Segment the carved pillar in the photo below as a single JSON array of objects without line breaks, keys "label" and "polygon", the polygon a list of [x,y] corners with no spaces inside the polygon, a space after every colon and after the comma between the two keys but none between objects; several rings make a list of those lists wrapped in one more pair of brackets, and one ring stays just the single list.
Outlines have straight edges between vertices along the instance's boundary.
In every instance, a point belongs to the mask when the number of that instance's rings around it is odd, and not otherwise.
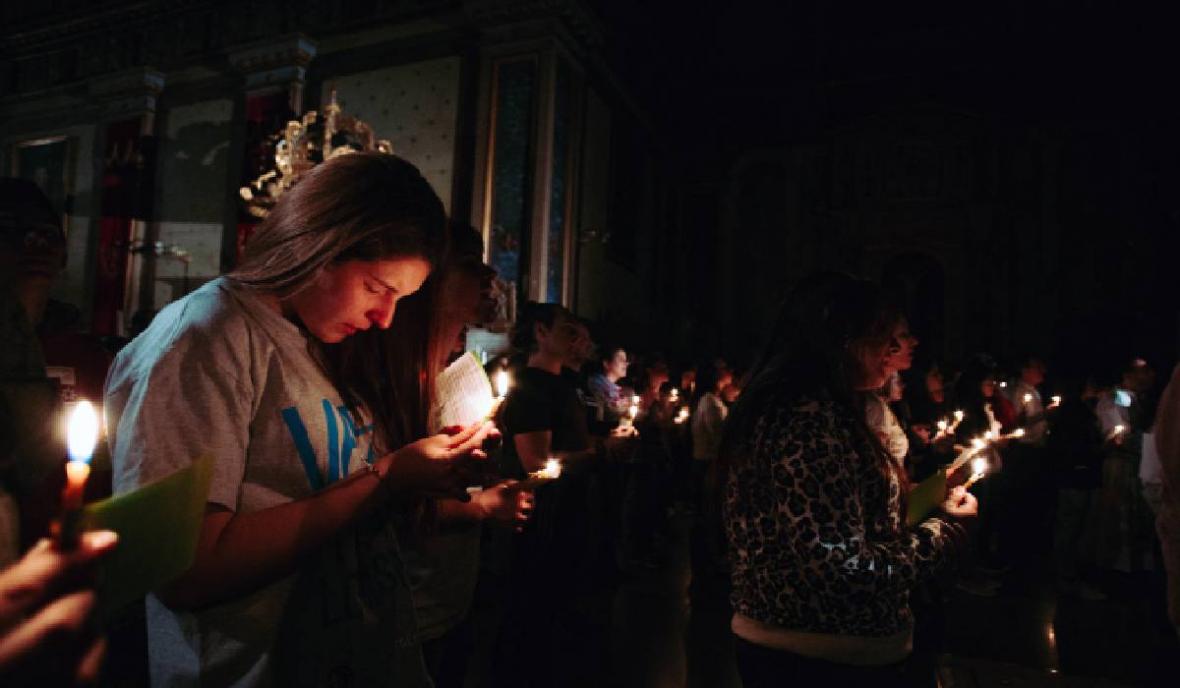
[{"label": "carved pillar", "polygon": [[97,334],[126,335],[133,316],[142,307],[150,307],[152,296],[143,294],[152,284],[153,256],[146,248],[155,245],[150,224],[156,167],[155,118],[157,99],[164,86],[164,75],[150,68],[141,67],[95,79],[90,85],[90,93],[97,105],[100,119],[100,136],[104,140],[100,190],[100,216],[98,224],[98,264],[95,273],[95,299],[93,309],[93,331]]},{"label": "carved pillar", "polygon": [[226,211],[226,230],[223,237],[221,267],[226,271],[235,265],[258,221],[243,210],[237,195],[237,189],[256,178],[269,166],[273,151],[268,138],[303,111],[304,90],[307,66],[316,54],[316,44],[303,34],[292,34],[241,47],[229,52],[230,65],[244,78],[244,96],[239,103],[239,113],[235,116],[236,130],[231,146],[231,160],[242,160],[240,167],[231,163],[228,186],[233,192]]}]

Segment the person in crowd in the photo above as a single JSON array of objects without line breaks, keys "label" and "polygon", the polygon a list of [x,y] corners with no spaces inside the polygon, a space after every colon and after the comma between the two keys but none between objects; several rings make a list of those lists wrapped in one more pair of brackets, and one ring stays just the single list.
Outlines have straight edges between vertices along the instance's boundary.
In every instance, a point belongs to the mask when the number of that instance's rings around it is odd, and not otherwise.
[{"label": "person in crowd", "polygon": [[[147,599],[149,666],[152,684],[268,685],[280,669],[314,685],[326,682],[337,664],[364,669],[352,675],[365,685],[428,685],[403,576],[388,575],[401,569],[396,540],[384,524],[362,517],[400,497],[418,494],[464,498],[482,444],[493,428],[490,422],[425,438],[390,451],[381,444],[390,434],[384,419],[349,401],[358,398],[350,380],[331,379],[322,350],[368,328],[389,328],[400,300],[420,289],[446,245],[442,204],[416,168],[394,155],[357,153],[331,159],[313,168],[280,200],[252,238],[237,269],[163,309],[144,332],[119,353],[106,383],[105,412],[114,463],[116,492],[126,492],[163,477],[205,455],[213,458],[213,477],[191,569]],[[382,650],[359,662],[350,652],[366,652],[378,643],[365,637],[341,638],[333,662],[273,663],[280,619],[294,582],[292,575],[345,528],[362,522],[375,524],[356,538],[367,604],[380,610],[395,632],[380,639]],[[321,627],[366,610],[328,604],[313,611]]]},{"label": "person in crowd", "polygon": [[1180,365],[1177,364],[1161,396],[1156,412],[1153,435],[1161,466],[1162,489],[1160,506],[1156,522],[1166,575],[1168,617],[1180,639]]},{"label": "person in crowd", "polygon": [[97,563],[118,545],[116,532],[102,530],[82,533],[77,548],[64,552],[46,540],[42,540],[16,562],[0,571],[0,685],[61,687],[97,683],[107,645],[95,621],[98,603],[93,583]]},{"label": "person in crowd", "polygon": [[781,686],[787,677],[801,685],[904,685],[913,624],[907,600],[913,587],[949,564],[964,533],[961,521],[975,514],[975,499],[957,487],[943,506],[943,512],[907,530],[904,512],[905,474],[866,426],[862,394],[885,385],[890,336],[900,316],[886,306],[878,288],[868,282],[830,273],[810,277],[793,290],[779,315],[768,346],[727,423],[719,454],[726,470],[725,525],[731,552],[733,619],[738,668],[746,687]]},{"label": "person in crowd", "polygon": [[[590,468],[597,450],[587,427],[586,416],[574,387],[561,374],[573,351],[583,347],[584,331],[575,317],[560,305],[530,302],[521,309],[512,334],[513,349],[524,356],[524,365],[514,374],[514,385],[497,415],[504,438],[501,473],[517,480],[545,467],[547,460],[554,457],[562,463],[562,478],[536,490],[534,515],[522,533],[514,538],[506,613],[495,645],[492,673],[495,685],[530,686],[552,686],[558,671],[552,647],[560,602],[568,588],[570,567],[578,564],[577,550],[584,543],[566,529],[578,530],[585,506],[581,477]],[[569,493],[564,488],[572,481],[576,485]]]},{"label": "person in crowd", "polygon": [[[387,419],[389,446],[400,446],[427,435],[430,429],[440,425],[436,415],[442,401],[438,389],[422,389],[465,350],[463,334],[467,326],[494,319],[496,308],[492,287],[494,271],[482,263],[482,239],[473,228],[451,224],[448,256],[419,292],[402,301],[389,330],[371,329],[326,349],[327,365],[338,377],[355,381],[360,405]],[[489,475],[466,501],[450,498],[423,500],[407,513],[397,514],[401,550],[413,602],[414,616],[428,671],[436,686],[462,686],[474,643],[474,632],[468,616],[478,577],[482,524],[486,522],[520,528],[531,508],[532,493],[518,489],[514,481],[500,481]],[[306,598],[324,598],[325,580],[349,580],[339,567],[314,566],[303,573],[312,579]],[[302,657],[334,645],[317,641],[314,647],[304,642],[295,650]],[[380,628],[355,628],[350,633],[364,633],[379,638]],[[335,542],[329,554],[345,551],[347,560],[352,553]],[[348,545],[352,534],[347,532],[337,539]],[[343,635],[338,628],[330,628],[328,634]]]},{"label": "person in crowd", "polygon": [[722,398],[722,391],[732,383],[732,374],[722,360],[715,360],[699,365],[695,377],[697,395],[691,419],[692,451],[692,485],[696,515],[694,535],[694,560],[701,572],[714,570],[723,566],[724,550],[720,510],[720,476],[718,472],[717,456],[728,408]]},{"label": "person in crowd", "polygon": [[954,435],[939,431],[939,421],[949,424],[954,421],[953,409],[946,393],[942,365],[936,361],[930,361],[912,379],[916,378],[918,383],[904,386],[904,402],[909,411],[908,434],[910,449],[908,472],[913,481],[919,482],[933,474],[935,470],[948,464],[954,457],[953,453]]},{"label": "person in crowd", "polygon": [[590,394],[603,413],[602,421],[612,425],[626,414],[631,402],[630,395],[624,396],[624,389],[619,385],[619,381],[626,377],[630,363],[626,349],[618,346],[610,346],[600,350],[599,360],[600,370],[590,376],[587,383]]},{"label": "person in crowd", "polygon": [[1092,524],[1101,490],[1104,441],[1094,409],[1098,394],[1096,386],[1083,376],[1066,374],[1061,385],[1063,402],[1050,417],[1045,430],[1047,459],[1055,475],[1057,487],[1056,517],[1053,531],[1057,586],[1059,593],[1091,601],[1105,600],[1105,594],[1083,577],[1082,564],[1092,561]]},{"label": "person in crowd", "polygon": [[[987,479],[973,488],[978,498],[980,515],[977,535],[978,564],[957,582],[958,589],[979,596],[994,596],[1001,585],[999,580],[988,576],[1002,574],[1010,568],[1011,555],[1005,512],[1009,491],[1001,447],[1003,443],[996,439],[1004,433],[1004,427],[996,410],[1002,402],[1004,396],[998,393],[997,367],[993,358],[986,354],[977,354],[968,361],[959,379],[956,394],[957,404],[964,412],[963,420],[958,425],[955,435],[955,446],[958,451],[969,446],[976,440],[990,435],[993,439],[978,454],[988,460],[990,474]],[[950,481],[960,480],[962,476],[951,476]]]},{"label": "person in crowd", "polygon": [[[60,418],[61,409],[80,399],[99,401],[111,357],[98,338],[78,331],[80,312],[77,306],[52,298],[52,292],[67,261],[66,238],[61,226],[61,215],[41,189],[29,180],[0,177],[0,326],[0,430],[8,422],[15,426],[2,434],[13,449],[0,448],[0,565],[14,560],[18,553],[44,536],[56,511],[65,478],[62,468],[63,446],[45,420]],[[109,494],[110,474],[107,454],[101,447],[93,462],[87,495],[98,498]]]},{"label": "person in crowd", "polygon": [[1149,568],[1152,548],[1151,519],[1149,509],[1144,499],[1138,477],[1144,431],[1150,421],[1144,419],[1145,396],[1154,382],[1154,373],[1144,359],[1132,358],[1123,365],[1116,385],[1100,395],[1096,409],[1106,443],[1106,455],[1103,463],[1102,492],[1100,503],[1099,531],[1097,535],[1098,564],[1104,568],[1125,573],[1131,573]]},{"label": "person in crowd", "polygon": [[[1006,480],[1009,487],[1009,504],[1022,515],[1009,534],[1014,540],[1013,547],[1020,555],[1021,560],[1031,559],[1053,539],[1050,535],[1053,521],[1052,505],[1042,496],[1051,492],[1053,483],[1051,467],[1044,451],[1048,426],[1047,417],[1051,412],[1043,399],[1040,388],[1044,383],[1048,367],[1039,356],[1024,356],[1020,364],[1019,378],[1009,388],[1009,395],[997,395],[997,403],[1001,397],[1006,405],[1010,404],[1016,415],[1014,425],[1022,430],[1022,436],[1010,440],[1005,447]],[[1004,422],[1004,432],[1012,431],[1011,423]]]}]

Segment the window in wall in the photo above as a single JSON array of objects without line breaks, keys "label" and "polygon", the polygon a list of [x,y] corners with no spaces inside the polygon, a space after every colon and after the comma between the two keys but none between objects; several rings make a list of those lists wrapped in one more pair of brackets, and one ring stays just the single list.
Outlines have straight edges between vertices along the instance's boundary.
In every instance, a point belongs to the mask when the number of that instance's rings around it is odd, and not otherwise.
[{"label": "window in wall", "polygon": [[546,284],[545,301],[562,304],[564,297],[566,262],[566,237],[571,178],[570,171],[570,147],[572,128],[572,96],[571,79],[568,67],[564,61],[559,61],[557,65],[554,93],[554,107],[553,140],[548,231],[547,236]]},{"label": "window in wall", "polygon": [[489,225],[489,262],[515,293],[525,276],[521,267],[527,264],[525,252],[530,223],[532,186],[532,142],[537,84],[537,63],[534,58],[502,61],[496,65],[492,123],[492,147]]}]

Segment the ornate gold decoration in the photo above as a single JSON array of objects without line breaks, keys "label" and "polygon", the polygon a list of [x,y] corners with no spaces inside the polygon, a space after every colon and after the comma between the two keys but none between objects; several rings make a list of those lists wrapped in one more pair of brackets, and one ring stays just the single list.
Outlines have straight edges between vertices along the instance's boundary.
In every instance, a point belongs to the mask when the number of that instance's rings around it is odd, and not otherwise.
[{"label": "ornate gold decoration", "polygon": [[316,111],[309,111],[299,120],[290,120],[284,129],[274,134],[274,168],[262,174],[248,185],[240,188],[240,195],[246,204],[248,212],[258,218],[265,218],[283,193],[289,190],[309,171],[316,165],[331,158],[359,151],[375,151],[393,155],[393,146],[389,140],[377,139],[370,125],[352,115],[345,114],[337,101],[336,92],[333,88],[321,122]]}]

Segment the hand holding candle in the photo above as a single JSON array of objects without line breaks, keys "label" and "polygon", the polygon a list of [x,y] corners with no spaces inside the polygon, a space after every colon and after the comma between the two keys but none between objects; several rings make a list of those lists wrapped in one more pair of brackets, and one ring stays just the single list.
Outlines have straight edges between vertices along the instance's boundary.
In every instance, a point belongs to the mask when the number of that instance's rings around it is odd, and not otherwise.
[{"label": "hand holding candle", "polygon": [[976,482],[986,475],[989,465],[986,458],[981,456],[972,459],[971,464],[972,473],[968,480],[963,485],[964,489],[969,488]]},{"label": "hand holding candle", "polygon": [[486,421],[493,419],[506,398],[508,392],[510,388],[510,380],[508,372],[502,369],[496,372],[494,379],[495,396],[492,402],[491,407],[485,417]]},{"label": "hand holding candle", "polygon": [[542,469],[529,473],[529,477],[520,483],[520,488],[524,490],[534,490],[541,485],[557,479],[561,476],[562,469],[561,462],[557,459],[552,457],[547,460],[545,465]]}]

